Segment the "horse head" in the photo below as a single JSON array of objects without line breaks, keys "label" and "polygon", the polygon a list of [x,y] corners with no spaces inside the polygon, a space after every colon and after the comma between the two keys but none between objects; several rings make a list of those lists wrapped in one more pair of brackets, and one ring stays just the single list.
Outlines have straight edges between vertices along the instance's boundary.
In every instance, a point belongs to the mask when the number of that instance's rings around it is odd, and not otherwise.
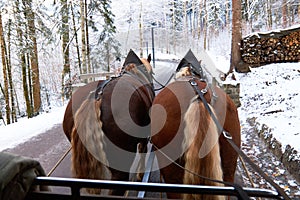
[{"label": "horse head", "polygon": [[123,70],[122,68],[123,73],[126,72],[128,72],[137,75],[139,78],[143,79],[148,82],[152,83],[152,76],[153,74],[152,67],[150,64],[151,60],[151,56],[149,53],[148,58],[141,58],[141,59],[137,56],[133,50],[130,50],[127,56],[123,65]]},{"label": "horse head", "polygon": [[180,68],[178,72],[176,72],[175,77],[175,79],[177,79],[181,77],[190,76],[192,76],[193,75],[190,64],[184,67]]},{"label": "horse head", "polygon": [[189,50],[182,60],[180,62],[176,70],[176,72],[175,79],[176,79],[183,76],[197,76],[200,78],[204,78],[204,74],[201,66],[200,63],[195,56],[191,50]]}]

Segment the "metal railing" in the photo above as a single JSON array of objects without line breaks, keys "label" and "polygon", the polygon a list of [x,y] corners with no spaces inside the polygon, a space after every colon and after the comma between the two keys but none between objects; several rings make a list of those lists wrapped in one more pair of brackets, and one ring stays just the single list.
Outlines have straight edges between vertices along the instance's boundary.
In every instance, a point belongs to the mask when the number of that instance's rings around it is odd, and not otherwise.
[{"label": "metal railing", "polygon": [[[81,188],[91,188],[114,189],[119,189],[139,191],[160,192],[182,193],[203,194],[215,195],[238,196],[238,192],[236,191],[234,187],[220,187],[214,186],[192,185],[177,184],[155,183],[134,182],[118,181],[101,180],[79,179],[69,178],[47,177],[37,177],[34,181],[33,185],[41,185],[54,186],[67,187],[71,189],[71,194],[60,194],[52,192],[33,192],[29,193],[26,199],[65,199],[63,200],[72,199],[114,199],[118,198],[131,199],[138,199],[135,197],[119,197],[113,196],[93,195],[89,195],[81,194],[80,191]],[[248,188],[242,188],[249,197],[260,197],[277,199],[281,199],[277,192],[270,190],[266,189]],[[147,199],[152,199],[150,198],[144,198]]]}]

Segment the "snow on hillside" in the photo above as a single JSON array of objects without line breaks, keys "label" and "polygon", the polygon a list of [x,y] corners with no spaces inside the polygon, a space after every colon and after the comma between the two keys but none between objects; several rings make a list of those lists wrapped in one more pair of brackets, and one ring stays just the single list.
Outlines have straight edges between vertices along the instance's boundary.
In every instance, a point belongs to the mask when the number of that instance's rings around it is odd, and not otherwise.
[{"label": "snow on hillside", "polygon": [[239,110],[240,118],[245,119],[255,117],[257,122],[267,125],[270,128],[273,135],[282,145],[282,151],[284,152],[286,145],[291,145],[299,154],[300,150],[300,102],[300,87],[299,89],[300,81],[300,63],[283,63],[279,64],[273,64],[251,69],[251,73],[243,74],[238,74],[239,80],[241,84],[241,101],[242,105]]}]

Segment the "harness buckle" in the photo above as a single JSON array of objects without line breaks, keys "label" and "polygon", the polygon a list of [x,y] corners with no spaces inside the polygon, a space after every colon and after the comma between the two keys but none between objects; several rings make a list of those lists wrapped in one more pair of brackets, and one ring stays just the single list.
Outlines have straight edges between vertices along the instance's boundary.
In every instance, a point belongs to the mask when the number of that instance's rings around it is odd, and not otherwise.
[{"label": "harness buckle", "polygon": [[192,80],[191,79],[190,84],[193,86],[197,86],[197,85],[196,81]]},{"label": "harness buckle", "polygon": [[232,140],[232,137],[230,133],[224,130],[222,132],[223,136],[227,139]]},{"label": "harness buckle", "polygon": [[208,88],[203,88],[202,90],[201,88],[201,93],[204,94],[206,94],[208,90],[206,89]]}]

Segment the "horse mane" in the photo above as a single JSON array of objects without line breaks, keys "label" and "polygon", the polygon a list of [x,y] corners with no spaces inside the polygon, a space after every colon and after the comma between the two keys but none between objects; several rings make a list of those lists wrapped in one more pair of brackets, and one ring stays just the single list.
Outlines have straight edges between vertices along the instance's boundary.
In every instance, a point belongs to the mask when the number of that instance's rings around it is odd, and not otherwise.
[{"label": "horse mane", "polygon": [[176,79],[186,76],[192,76],[192,74],[190,66],[185,66],[187,67],[182,67],[175,75],[175,79]]},{"label": "horse mane", "polygon": [[139,60],[141,64],[137,63],[127,63],[123,68],[123,72],[120,74],[122,74],[125,72],[129,72],[136,75],[140,78],[145,80],[148,82],[152,82],[152,72],[153,74],[151,63],[150,65],[151,59],[150,55],[149,54],[148,58],[140,58]]},{"label": "horse mane", "polygon": [[[195,184],[217,186],[221,186],[221,184],[204,179],[195,175],[196,174],[217,180],[223,180],[223,174],[221,164],[220,152],[218,138],[219,137],[218,133],[217,128],[211,117],[209,113],[206,109],[201,101],[194,100],[190,105],[184,117],[186,125],[184,132],[183,150],[187,150],[184,156],[185,160],[185,169],[187,169],[184,173],[184,177],[183,184]],[[225,199],[224,196],[209,195],[205,195],[185,194],[183,199],[202,199],[217,200]]]},{"label": "horse mane", "polygon": [[[140,62],[141,61],[143,65],[146,69],[149,74],[152,73],[153,70],[151,64],[150,65],[151,59],[151,55],[149,54],[148,58],[140,58]],[[137,73],[137,66],[139,66],[135,63],[129,63],[125,65],[123,69],[125,71],[131,71],[135,73]]]}]

